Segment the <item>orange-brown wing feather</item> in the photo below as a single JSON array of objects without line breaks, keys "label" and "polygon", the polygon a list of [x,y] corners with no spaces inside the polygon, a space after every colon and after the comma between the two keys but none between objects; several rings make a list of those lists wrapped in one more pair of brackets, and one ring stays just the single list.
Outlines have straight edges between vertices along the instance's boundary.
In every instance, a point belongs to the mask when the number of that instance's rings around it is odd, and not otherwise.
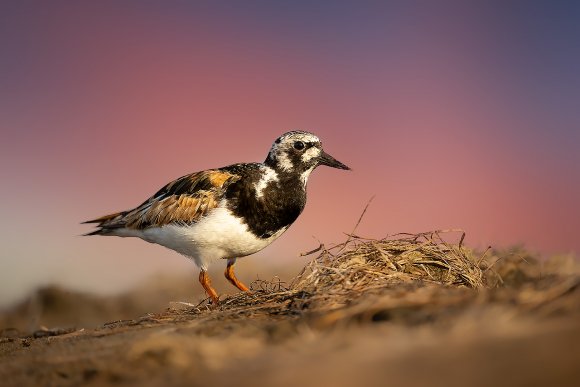
[{"label": "orange-brown wing feather", "polygon": [[208,170],[184,176],[168,184],[139,206],[131,210],[102,217],[86,223],[99,223],[98,227],[103,229],[90,234],[105,233],[110,230],[120,228],[144,229],[150,227],[159,227],[170,224],[190,224],[197,221],[218,205],[228,185],[238,180],[241,176],[222,170]]},{"label": "orange-brown wing feather", "polygon": [[186,224],[194,223],[200,218],[207,214],[208,211],[217,206],[219,199],[216,195],[216,192],[199,190],[193,195],[174,195],[160,199],[155,199],[147,204],[132,211],[124,217],[126,223],[125,227],[140,229],[148,227],[158,227],[173,223]]}]

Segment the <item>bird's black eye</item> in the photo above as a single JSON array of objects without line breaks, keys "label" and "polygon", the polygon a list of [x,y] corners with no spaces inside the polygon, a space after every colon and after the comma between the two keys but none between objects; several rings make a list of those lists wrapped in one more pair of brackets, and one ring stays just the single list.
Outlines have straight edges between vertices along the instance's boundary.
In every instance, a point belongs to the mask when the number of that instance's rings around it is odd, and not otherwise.
[{"label": "bird's black eye", "polygon": [[295,141],[293,145],[295,149],[300,150],[304,149],[305,147],[305,146],[304,142],[300,141]]}]

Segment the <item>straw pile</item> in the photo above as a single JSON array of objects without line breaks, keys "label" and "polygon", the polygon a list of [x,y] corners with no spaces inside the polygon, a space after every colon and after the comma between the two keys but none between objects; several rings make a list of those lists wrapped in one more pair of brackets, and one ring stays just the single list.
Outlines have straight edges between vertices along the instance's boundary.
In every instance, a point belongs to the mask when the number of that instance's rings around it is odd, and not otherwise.
[{"label": "straw pile", "polygon": [[396,282],[420,280],[448,285],[466,286],[475,289],[483,287],[483,272],[473,258],[471,252],[461,245],[465,234],[463,232],[459,244],[452,244],[445,241],[441,235],[461,230],[446,230],[414,234],[398,234],[392,237],[379,240],[368,239],[352,236],[344,243],[329,249],[320,246],[320,255],[306,266],[302,273],[298,276],[295,287],[301,289],[317,290],[324,289],[360,290],[386,286]]},{"label": "straw pile", "polygon": [[[288,284],[277,279],[270,281],[258,280],[251,283],[251,293],[240,293],[225,297],[219,307],[222,317],[231,314],[254,315],[257,311],[271,315],[301,315],[306,311],[328,311],[354,303],[363,296],[383,293],[403,285],[417,287],[428,285],[437,285],[444,287],[480,289],[485,286],[484,270],[480,269],[481,259],[476,259],[472,251],[462,245],[465,234],[460,230],[441,230],[415,234],[399,234],[378,240],[349,235],[345,242],[327,249],[323,244],[316,249],[303,255],[319,254]],[[187,313],[202,313],[209,309],[205,301]],[[459,242],[453,243],[446,241],[453,236],[458,236]]]}]

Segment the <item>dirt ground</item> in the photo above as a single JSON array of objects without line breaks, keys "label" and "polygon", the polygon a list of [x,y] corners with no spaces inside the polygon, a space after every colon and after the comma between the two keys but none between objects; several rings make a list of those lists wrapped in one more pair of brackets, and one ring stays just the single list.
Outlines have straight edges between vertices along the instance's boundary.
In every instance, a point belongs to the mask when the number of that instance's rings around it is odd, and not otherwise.
[{"label": "dirt ground", "polygon": [[[456,269],[446,254],[442,259],[447,266],[439,277],[434,270],[442,265],[425,255],[405,262],[398,258],[417,252],[417,247],[408,247],[400,254],[393,244],[383,245],[363,241],[337,254],[324,250],[298,281],[288,284],[259,281],[252,283],[253,293],[223,296],[220,306],[213,307],[203,302],[196,306],[173,301],[163,312],[146,314],[141,317],[105,323],[93,328],[63,324],[34,330],[25,317],[31,301],[8,311],[0,318],[0,378],[2,386],[66,386],[137,385],[142,386],[179,385],[294,386],[298,385],[369,386],[444,386],[580,386],[580,274],[577,261],[570,257],[540,261],[521,251],[490,252],[482,259],[472,259],[482,277],[482,285],[457,282],[451,271]],[[43,323],[59,315],[102,312],[102,317],[138,304],[143,295],[126,295],[112,299],[81,295],[50,288],[34,299],[43,305],[45,316],[38,317]],[[416,270],[426,265],[433,266],[420,273]],[[387,264],[378,267],[379,259]]]}]

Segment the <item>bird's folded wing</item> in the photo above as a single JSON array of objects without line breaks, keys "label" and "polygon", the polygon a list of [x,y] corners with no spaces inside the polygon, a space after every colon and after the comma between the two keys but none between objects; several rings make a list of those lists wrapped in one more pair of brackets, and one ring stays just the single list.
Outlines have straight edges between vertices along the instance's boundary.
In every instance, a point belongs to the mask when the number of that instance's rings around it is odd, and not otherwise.
[{"label": "bird's folded wing", "polygon": [[217,207],[228,185],[238,180],[240,176],[221,170],[208,170],[184,176],[168,184],[146,201],[134,209],[107,217],[103,217],[98,227],[109,229],[119,228],[142,229],[150,227],[159,227],[170,224],[190,224],[196,222],[213,208]]}]

